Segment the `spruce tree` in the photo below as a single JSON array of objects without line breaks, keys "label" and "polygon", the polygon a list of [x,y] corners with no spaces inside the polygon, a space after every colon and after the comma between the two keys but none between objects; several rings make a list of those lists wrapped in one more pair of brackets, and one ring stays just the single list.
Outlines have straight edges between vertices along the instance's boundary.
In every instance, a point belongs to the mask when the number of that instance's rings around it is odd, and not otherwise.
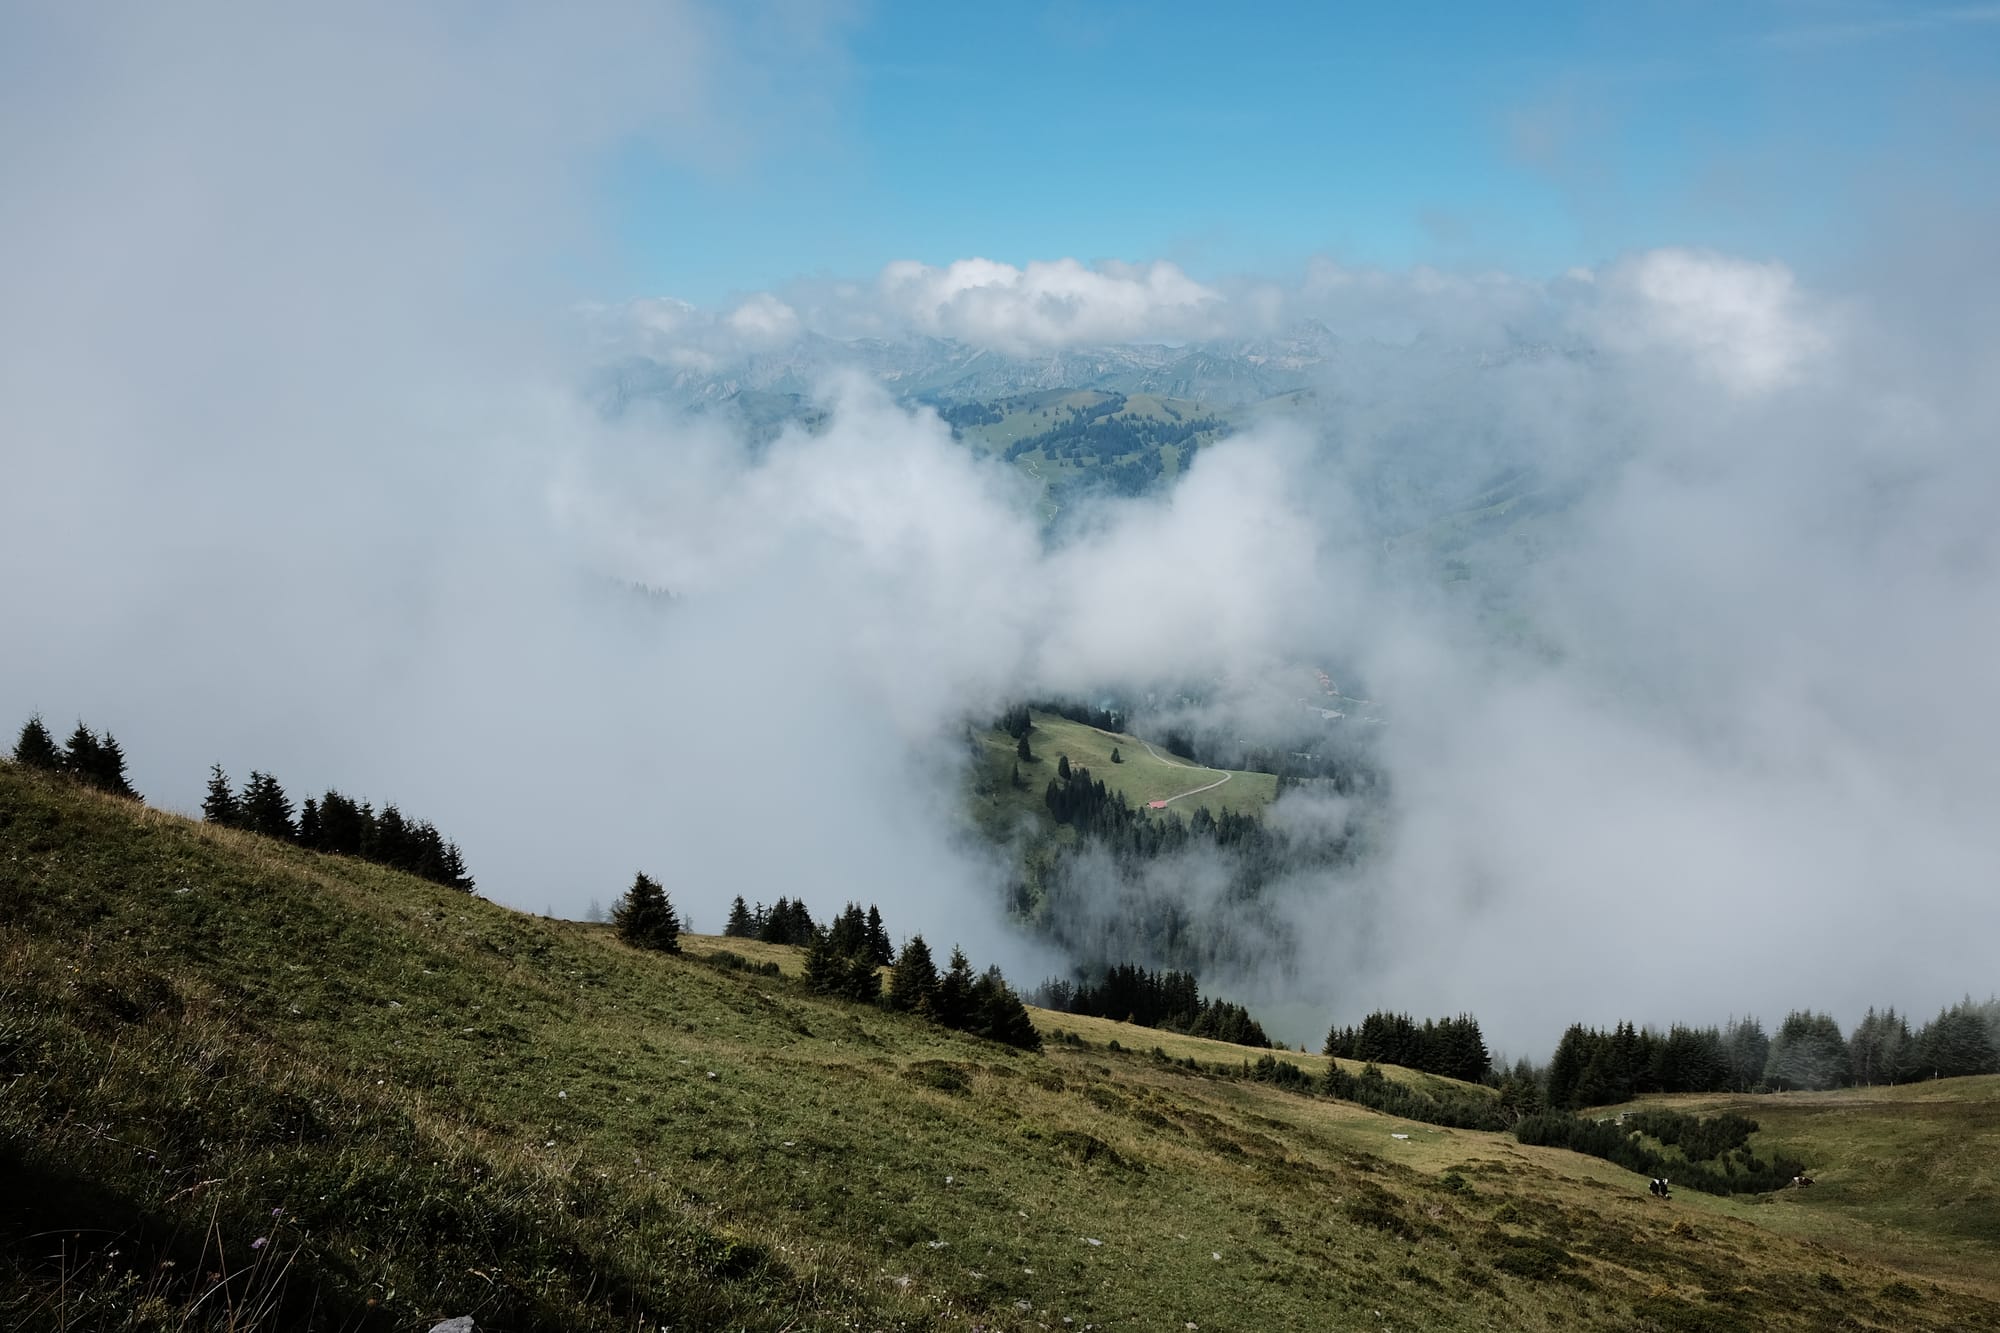
[{"label": "spruce tree", "polygon": [[1982,1013],[1969,997],[1942,1011],[1915,1035],[1914,1073],[1919,1077],[1955,1077],[2000,1072],[2000,1052]]},{"label": "spruce tree", "polygon": [[317,801],[311,797],[307,797],[301,806],[298,824],[298,842],[305,847],[315,849],[319,847],[322,836],[321,816]]},{"label": "spruce tree", "polygon": [[754,923],[749,909],[744,898],[739,894],[733,900],[725,926],[724,935],[733,938],[750,938],[754,932]]},{"label": "spruce tree", "polygon": [[894,965],[887,998],[890,1007],[899,1011],[929,1014],[939,982],[933,958],[921,934],[913,936],[907,941]]},{"label": "spruce tree", "polygon": [[1071,768],[1066,754],[1060,754],[1057,769],[1058,776],[1065,781],[1071,777]]},{"label": "spruce tree", "polygon": [[789,906],[786,942],[801,947],[809,943],[817,927],[803,899],[793,899]]},{"label": "spruce tree", "polygon": [[809,989],[818,994],[836,993],[845,978],[845,960],[835,949],[830,932],[816,932],[805,948],[804,976]]},{"label": "spruce tree", "polygon": [[790,901],[782,895],[771,908],[760,934],[761,941],[769,943],[790,944],[796,942],[790,937],[793,925]]},{"label": "spruce tree", "polygon": [[870,959],[877,966],[889,966],[895,961],[895,955],[878,908],[871,903],[867,913],[866,928]]},{"label": "spruce tree", "polygon": [[631,888],[612,910],[612,921],[622,939],[633,946],[667,952],[678,952],[679,921],[661,884],[642,872],[637,874]]},{"label": "spruce tree", "polygon": [[205,821],[228,827],[238,827],[241,821],[241,809],[236,796],[232,790],[226,773],[218,763],[212,766],[202,810]]},{"label": "spruce tree", "polygon": [[32,715],[23,726],[13,752],[14,760],[24,767],[40,771],[53,772],[60,771],[63,766],[63,757],[39,715]]},{"label": "spruce tree", "polygon": [[863,1002],[871,1002],[880,997],[880,974],[867,956],[843,952],[833,930],[814,930],[806,946],[805,975],[809,988],[817,993]]},{"label": "spruce tree", "polygon": [[1806,1011],[1792,1011],[1772,1039],[1763,1074],[1764,1080],[1778,1090],[1826,1090],[1836,1086],[1848,1076],[1852,1059],[1836,1021],[1829,1015]]},{"label": "spruce tree", "polygon": [[92,785],[111,794],[135,800],[140,796],[130,784],[126,774],[126,762],[121,748],[112,734],[107,731],[97,747],[94,768],[87,777]]},{"label": "spruce tree", "polygon": [[74,778],[88,782],[99,766],[98,743],[95,737],[80,720],[66,743],[62,761],[62,770]]},{"label": "spruce tree", "polygon": [[993,966],[973,983],[970,1022],[966,1025],[978,1035],[1022,1049],[1039,1050],[1042,1042],[1023,1004],[1005,980],[997,966]]},{"label": "spruce tree", "polygon": [[849,902],[831,924],[828,933],[829,941],[835,953],[844,958],[865,954],[869,951],[866,920],[858,903]]},{"label": "spruce tree", "polygon": [[968,960],[959,947],[955,946],[950,959],[948,969],[940,979],[934,993],[932,1010],[935,1020],[947,1028],[962,1029],[967,1027],[972,1017],[971,1009],[975,979]]},{"label": "spruce tree", "polygon": [[330,788],[321,798],[319,805],[322,851],[345,855],[360,855],[365,841],[361,807],[350,798]]},{"label": "spruce tree", "polygon": [[1110,755],[1110,762],[1117,764],[1122,764],[1122,756],[1118,747],[1114,746]]},{"label": "spruce tree", "polygon": [[1034,757],[1027,736],[1024,732],[1017,740],[1016,754],[1017,758],[1020,762],[1034,762]]},{"label": "spruce tree", "polygon": [[397,806],[392,803],[385,806],[376,820],[372,845],[363,852],[370,859],[399,870],[411,870],[415,868],[416,848],[409,825]]},{"label": "spruce tree", "polygon": [[241,826],[252,832],[289,841],[296,838],[292,804],[275,777],[253,769],[239,799]]},{"label": "spruce tree", "polygon": [[460,850],[455,842],[447,842],[444,848],[441,883],[471,894],[475,887],[475,881],[468,873]]}]

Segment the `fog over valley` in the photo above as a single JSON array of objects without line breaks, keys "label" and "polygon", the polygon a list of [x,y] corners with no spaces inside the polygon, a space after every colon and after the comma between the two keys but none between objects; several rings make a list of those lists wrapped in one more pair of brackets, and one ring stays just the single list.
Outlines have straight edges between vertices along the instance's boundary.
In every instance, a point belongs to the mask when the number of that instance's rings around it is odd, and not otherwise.
[{"label": "fog over valley", "polygon": [[[801,140],[838,139],[851,79],[840,12],[750,23],[695,6],[630,4],[575,20],[533,7],[220,12],[26,10],[0,26],[0,122],[0,237],[0,701],[64,734],[77,717],[114,730],[150,803],[198,814],[211,765],[402,804],[456,839],[486,898],[576,918],[647,870],[698,931],[718,934],[733,899],[878,904],[891,931],[1001,962],[1018,985],[1116,963],[1190,969],[1294,1046],[1376,1009],[1477,1015],[1495,1052],[1545,1059],[1568,1024],[1709,1022],[1813,1007],[1851,1027],[1871,1005],[1922,1016],[1993,988],[2000,874],[2000,450],[2000,256],[1989,198],[1904,179],[1828,251],[1630,236],[1553,263],[1357,256],[1329,243],[1260,265],[1204,262],[1196,246],[882,255],[838,272],[772,244],[756,286],[691,294],[645,286],[617,258],[621,208],[605,183],[635,159],[727,181]],[[1010,707],[1059,703],[1116,711],[1126,734],[1243,776],[1156,816],[1257,809],[1256,833],[1138,858],[1022,814],[993,792],[988,737]],[[812,197],[770,202],[772,234],[815,228]],[[1033,815],[1058,757],[1030,734]]]}]

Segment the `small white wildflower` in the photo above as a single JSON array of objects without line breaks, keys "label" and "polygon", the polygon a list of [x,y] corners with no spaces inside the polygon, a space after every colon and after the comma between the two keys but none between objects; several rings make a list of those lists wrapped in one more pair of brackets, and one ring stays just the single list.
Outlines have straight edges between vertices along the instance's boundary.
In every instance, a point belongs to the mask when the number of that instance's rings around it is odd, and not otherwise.
[{"label": "small white wildflower", "polygon": [[1095,1247],[1100,1247],[1104,1244],[1101,1239],[1085,1237],[1087,1238],[1082,1238],[1086,1244]]}]

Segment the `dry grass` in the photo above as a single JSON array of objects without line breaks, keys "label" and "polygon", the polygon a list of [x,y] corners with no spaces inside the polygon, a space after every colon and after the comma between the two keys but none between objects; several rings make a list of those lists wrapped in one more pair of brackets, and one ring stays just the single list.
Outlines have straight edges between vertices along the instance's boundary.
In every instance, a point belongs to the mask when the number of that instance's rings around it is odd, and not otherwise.
[{"label": "dry grass", "polygon": [[[0,1169],[29,1187],[0,1192],[0,1327],[166,1329],[196,1308],[245,1311],[238,1327],[408,1329],[459,1312],[508,1329],[758,1328],[1229,1328],[1642,1329],[1976,1328],[2000,1321],[1992,1293],[1882,1262],[1895,1254],[1808,1245],[1739,1202],[1683,1197],[1663,1206],[1616,1167],[1486,1134],[1428,1128],[1151,1057],[1192,1040],[1112,1025],[1039,1056],[992,1046],[878,1009],[819,1000],[796,983],[628,949],[603,928],[524,916],[379,869],[279,848],[0,769]],[[771,946],[690,936],[690,955],[722,946],[789,965]],[[1238,1064],[1260,1052],[1203,1042],[1198,1061]],[[1114,1028],[1143,1051],[1109,1051]]]}]

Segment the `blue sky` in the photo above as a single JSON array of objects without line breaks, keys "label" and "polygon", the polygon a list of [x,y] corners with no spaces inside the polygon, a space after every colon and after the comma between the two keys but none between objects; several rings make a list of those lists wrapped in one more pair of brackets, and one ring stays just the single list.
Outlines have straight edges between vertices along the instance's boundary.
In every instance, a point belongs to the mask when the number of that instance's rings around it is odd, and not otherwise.
[{"label": "blue sky", "polygon": [[864,8],[802,67],[766,69],[759,132],[740,154],[690,167],[635,149],[607,171],[618,284],[707,303],[804,275],[869,278],[891,259],[1172,259],[1200,276],[1289,273],[1311,254],[1392,267],[1419,262],[1544,274],[1658,244],[1701,245],[1813,267],[1898,208],[1992,200],[2000,151],[2000,6],[1836,3],[1429,5],[919,4],[882,2]]}]

